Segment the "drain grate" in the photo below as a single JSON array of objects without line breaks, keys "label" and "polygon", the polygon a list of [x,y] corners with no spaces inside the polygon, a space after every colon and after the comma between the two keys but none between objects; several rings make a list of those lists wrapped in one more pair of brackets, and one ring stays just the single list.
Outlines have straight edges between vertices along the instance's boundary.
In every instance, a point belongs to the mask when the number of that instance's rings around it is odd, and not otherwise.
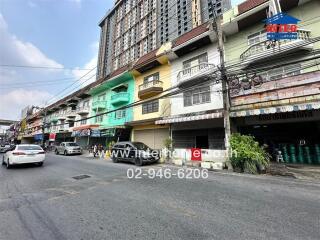
[{"label": "drain grate", "polygon": [[80,180],[87,178],[90,178],[91,176],[83,174],[84,175],[80,175],[72,177],[73,179]]}]

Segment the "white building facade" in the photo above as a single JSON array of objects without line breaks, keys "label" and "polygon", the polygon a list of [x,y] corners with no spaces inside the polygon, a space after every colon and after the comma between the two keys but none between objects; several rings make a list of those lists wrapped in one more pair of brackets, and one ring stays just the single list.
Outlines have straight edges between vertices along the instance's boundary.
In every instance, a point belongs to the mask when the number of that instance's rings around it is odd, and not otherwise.
[{"label": "white building facade", "polygon": [[200,27],[194,30],[187,36],[183,36],[175,40],[172,47],[171,64],[172,68],[171,75],[172,86],[176,86],[180,93],[171,97],[171,116],[158,121],[157,124],[170,124],[171,136],[173,141],[174,157],[178,163],[187,162],[191,160],[191,148],[201,148],[202,162],[221,163],[225,161],[224,131],[222,109],[223,109],[222,86],[218,76],[219,54],[216,41],[215,36],[210,24]]}]

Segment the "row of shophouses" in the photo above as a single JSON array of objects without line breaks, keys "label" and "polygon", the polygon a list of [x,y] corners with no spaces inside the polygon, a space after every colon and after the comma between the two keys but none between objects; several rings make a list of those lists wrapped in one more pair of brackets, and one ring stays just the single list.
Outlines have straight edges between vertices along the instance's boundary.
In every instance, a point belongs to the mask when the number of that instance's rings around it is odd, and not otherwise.
[{"label": "row of shophouses", "polygon": [[[42,140],[42,128],[44,128],[44,139],[48,142],[74,141],[85,147],[97,143],[107,146],[108,142],[129,140],[143,142],[155,149],[163,148],[165,139],[172,139],[176,158],[190,160],[190,148],[202,148],[202,160],[225,161],[225,153],[222,87],[218,72],[219,54],[214,25],[210,21],[203,24],[172,41],[141,57],[135,62],[116,70],[106,78],[100,79],[30,116],[25,121],[24,129],[16,127],[15,136],[16,140],[24,142],[38,142]],[[298,39],[281,41],[274,44],[267,41],[264,23],[269,2],[264,0],[258,1],[246,1],[224,13],[222,27],[224,38],[224,52],[229,83],[231,108],[231,131],[254,135],[261,144],[266,144],[271,154],[281,149],[288,161],[299,161],[294,155],[308,154],[306,162],[314,163],[312,156],[319,150],[320,136],[320,63],[318,58],[320,46],[320,2],[316,0],[280,1],[282,10],[298,20]],[[98,114],[108,112],[105,116]]]}]

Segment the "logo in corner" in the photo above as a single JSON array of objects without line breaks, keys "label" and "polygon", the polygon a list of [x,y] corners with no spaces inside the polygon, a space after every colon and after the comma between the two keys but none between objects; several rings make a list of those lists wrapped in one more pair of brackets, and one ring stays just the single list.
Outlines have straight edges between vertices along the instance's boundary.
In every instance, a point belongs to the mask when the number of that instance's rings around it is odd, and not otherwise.
[{"label": "logo in corner", "polygon": [[266,25],[267,39],[270,40],[275,41],[288,39],[289,40],[293,40],[298,38],[297,29],[297,23],[302,20],[300,20],[289,15],[281,12],[277,14],[264,20],[264,21]]}]

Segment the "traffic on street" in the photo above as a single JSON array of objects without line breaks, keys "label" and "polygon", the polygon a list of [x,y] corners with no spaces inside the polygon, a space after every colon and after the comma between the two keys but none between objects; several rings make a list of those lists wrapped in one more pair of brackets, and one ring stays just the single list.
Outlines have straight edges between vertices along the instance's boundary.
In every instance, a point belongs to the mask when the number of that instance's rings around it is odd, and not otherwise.
[{"label": "traffic on street", "polygon": [[[110,160],[77,156],[64,156],[47,153],[43,167],[32,165],[17,166],[8,170],[4,167],[0,169],[0,227],[1,239],[9,240],[24,239],[59,239],[98,239],[201,239],[319,239],[320,191],[320,184],[290,179],[267,176],[243,176],[211,172],[206,179],[189,179],[173,176],[169,179],[157,177],[128,178],[127,174],[128,168],[136,171],[138,167],[133,164],[123,163],[114,163]],[[142,166],[143,171],[161,169],[159,165]],[[168,166],[172,173],[177,172],[178,168]]]}]

